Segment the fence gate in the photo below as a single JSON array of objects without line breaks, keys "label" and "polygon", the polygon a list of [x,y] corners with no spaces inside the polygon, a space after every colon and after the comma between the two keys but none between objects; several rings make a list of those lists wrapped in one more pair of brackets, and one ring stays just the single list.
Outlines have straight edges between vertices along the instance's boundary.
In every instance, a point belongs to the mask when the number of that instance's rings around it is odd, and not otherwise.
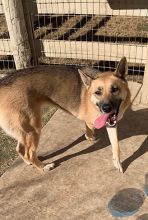
[{"label": "fence gate", "polygon": [[89,65],[98,68],[102,71],[110,70],[114,70],[118,62],[122,56],[126,56],[129,64],[129,72],[128,79],[134,81],[143,85],[139,95],[139,103],[148,104],[148,94],[147,90],[148,84],[148,0],[142,0],[141,1],[133,0],[126,1],[120,0],[70,0],[28,0],[24,1],[20,0],[1,0],[0,9],[0,26],[1,30],[0,43],[0,67],[2,70],[6,69],[6,65],[9,69],[17,67],[17,69],[39,64],[50,64],[79,65],[77,66]]}]

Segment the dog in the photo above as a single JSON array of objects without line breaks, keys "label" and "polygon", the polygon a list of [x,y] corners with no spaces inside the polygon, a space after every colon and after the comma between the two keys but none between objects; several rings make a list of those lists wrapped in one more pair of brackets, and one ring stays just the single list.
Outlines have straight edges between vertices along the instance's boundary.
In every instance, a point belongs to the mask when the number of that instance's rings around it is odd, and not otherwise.
[{"label": "dog", "polygon": [[46,103],[51,102],[62,109],[72,114],[86,123],[86,132],[85,137],[89,140],[95,140],[94,132],[96,127],[98,129],[106,125],[110,141],[112,145],[113,159],[114,164],[117,169],[122,172],[122,166],[120,160],[120,153],[117,132],[117,121],[122,118],[123,114],[130,104],[130,93],[126,79],[126,77],[128,70],[126,58],[124,56],[120,61],[115,71],[102,73],[97,70],[92,68],[84,67],[81,70],[74,67],[55,65],[47,66],[39,66],[16,71],[6,76],[0,80],[0,125],[4,131],[18,141],[16,150],[20,156],[27,164],[31,164],[38,169],[42,171],[48,171],[54,168],[54,163],[52,163],[45,165],[39,160],[36,154],[36,150],[38,145],[41,131],[41,107]]}]

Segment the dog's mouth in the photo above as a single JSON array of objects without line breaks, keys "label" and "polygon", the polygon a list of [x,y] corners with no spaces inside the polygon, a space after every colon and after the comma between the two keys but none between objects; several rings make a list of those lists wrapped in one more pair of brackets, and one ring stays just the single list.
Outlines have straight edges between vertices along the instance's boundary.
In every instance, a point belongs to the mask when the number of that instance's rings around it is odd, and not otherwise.
[{"label": "dog's mouth", "polygon": [[113,114],[110,114],[106,121],[106,125],[108,125],[110,127],[114,127],[117,123],[117,114],[115,113],[111,113]]},{"label": "dog's mouth", "polygon": [[120,107],[122,100],[120,99],[118,99],[114,105],[111,106],[113,106],[113,110],[112,111],[108,113],[102,112],[102,115],[97,118],[94,123],[95,128],[98,129],[99,129],[105,126],[111,127],[115,127],[117,123],[117,120]]},{"label": "dog's mouth", "polygon": [[99,129],[105,126],[105,125],[111,127],[112,127],[116,126],[117,122],[117,113],[113,112],[115,113],[111,112],[113,113],[104,113],[99,117],[96,119],[94,125],[96,129]]}]

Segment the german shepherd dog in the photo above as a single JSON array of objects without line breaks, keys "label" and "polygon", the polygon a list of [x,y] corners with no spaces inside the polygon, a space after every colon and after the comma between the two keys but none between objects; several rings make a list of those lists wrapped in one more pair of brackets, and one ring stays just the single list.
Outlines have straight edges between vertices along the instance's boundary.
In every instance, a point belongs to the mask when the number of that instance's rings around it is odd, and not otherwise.
[{"label": "german shepherd dog", "polygon": [[54,167],[54,163],[45,165],[37,158],[36,151],[38,144],[41,131],[41,106],[47,102],[51,102],[82,120],[86,123],[86,139],[90,140],[94,140],[94,128],[100,128],[106,125],[110,141],[112,145],[113,159],[114,164],[117,169],[122,172],[122,167],[120,161],[120,153],[116,125],[118,120],[120,119],[130,103],[130,94],[127,83],[125,78],[127,74],[127,62],[125,57],[123,57],[114,72],[109,72],[101,73],[91,68],[83,68],[79,70],[73,67],[61,66],[40,66],[16,71],[0,80],[0,125],[7,133],[18,141],[16,149],[18,153],[27,164],[31,164],[40,170],[47,171]]}]

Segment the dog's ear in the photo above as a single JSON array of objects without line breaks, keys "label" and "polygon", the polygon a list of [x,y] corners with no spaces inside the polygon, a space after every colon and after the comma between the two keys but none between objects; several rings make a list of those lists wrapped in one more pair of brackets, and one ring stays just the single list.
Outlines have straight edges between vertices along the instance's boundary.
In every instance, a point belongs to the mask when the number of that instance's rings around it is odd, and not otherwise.
[{"label": "dog's ear", "polygon": [[128,73],[128,67],[126,57],[122,57],[120,61],[117,66],[116,71],[115,69],[114,75],[122,79],[125,79]]},{"label": "dog's ear", "polygon": [[82,80],[82,81],[87,88],[90,86],[92,80],[96,79],[98,74],[98,70],[88,67],[84,67],[86,68],[78,69],[78,71],[79,73]]},{"label": "dog's ear", "polygon": [[78,71],[82,80],[83,83],[86,87],[87,89],[91,84],[92,79],[83,72],[82,70],[78,69]]}]

